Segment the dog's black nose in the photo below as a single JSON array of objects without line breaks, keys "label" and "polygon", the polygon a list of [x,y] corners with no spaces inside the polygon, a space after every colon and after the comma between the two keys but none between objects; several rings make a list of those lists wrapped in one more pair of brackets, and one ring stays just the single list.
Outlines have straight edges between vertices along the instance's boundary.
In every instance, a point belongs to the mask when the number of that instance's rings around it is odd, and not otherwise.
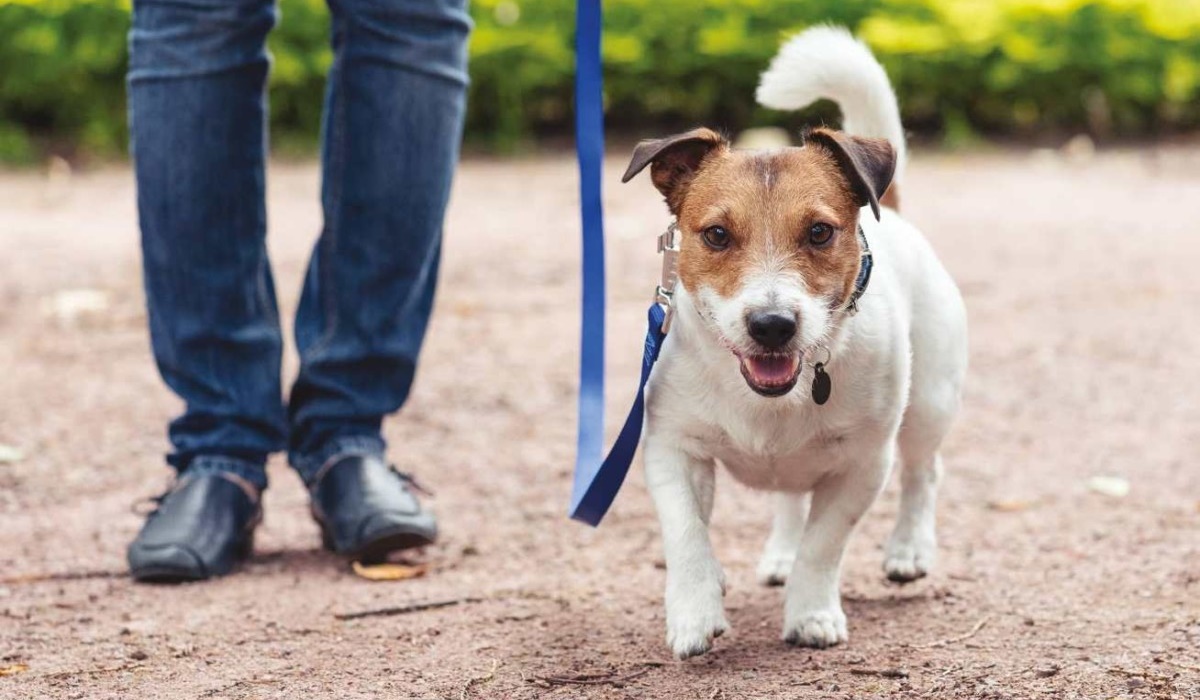
[{"label": "dog's black nose", "polygon": [[747,325],[750,336],[763,347],[769,349],[779,349],[786,345],[795,335],[797,328],[795,317],[777,312],[751,312],[747,318]]}]

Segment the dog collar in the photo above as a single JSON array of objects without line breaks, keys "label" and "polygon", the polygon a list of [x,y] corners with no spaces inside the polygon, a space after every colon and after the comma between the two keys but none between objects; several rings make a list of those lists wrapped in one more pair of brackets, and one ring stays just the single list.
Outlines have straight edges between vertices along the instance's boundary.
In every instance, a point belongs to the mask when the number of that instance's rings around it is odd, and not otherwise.
[{"label": "dog collar", "polygon": [[855,288],[844,307],[849,315],[854,316],[858,311],[858,302],[865,292],[869,284],[873,265],[873,256],[861,224],[857,227],[857,236],[861,249],[861,258],[860,269],[855,282]]}]

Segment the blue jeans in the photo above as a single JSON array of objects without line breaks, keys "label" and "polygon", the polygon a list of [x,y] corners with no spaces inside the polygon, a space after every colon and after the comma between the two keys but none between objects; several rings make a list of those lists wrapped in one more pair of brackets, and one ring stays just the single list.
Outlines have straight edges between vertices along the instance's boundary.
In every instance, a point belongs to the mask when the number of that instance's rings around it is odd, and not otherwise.
[{"label": "blue jeans", "polygon": [[290,462],[307,482],[325,460],[342,454],[383,453],[382,419],[405,403],[433,302],[444,213],[461,136],[466,86],[466,44],[471,25],[463,0],[330,0],[334,60],[328,76],[322,131],[322,203],[325,221],[307,271],[294,329],[302,366],[285,406],[280,379],[282,341],[272,274],[265,246],[266,83],[270,61],[264,43],[278,16],[272,0],[134,0],[128,83],[131,147],[136,173],[150,334],[155,358],[165,383],[186,402],[185,413],[170,424],[171,464],[179,470],[233,472],[265,488],[264,462],[270,453],[288,449]]}]

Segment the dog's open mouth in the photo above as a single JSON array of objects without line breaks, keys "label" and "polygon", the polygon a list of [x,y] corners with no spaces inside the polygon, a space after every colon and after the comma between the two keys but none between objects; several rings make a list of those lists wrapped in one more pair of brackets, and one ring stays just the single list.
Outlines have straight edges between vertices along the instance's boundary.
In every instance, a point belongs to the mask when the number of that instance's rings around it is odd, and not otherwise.
[{"label": "dog's open mouth", "polygon": [[768,353],[770,354],[754,354],[739,356],[742,375],[751,389],[763,396],[774,397],[786,394],[794,387],[801,369],[800,354]]}]

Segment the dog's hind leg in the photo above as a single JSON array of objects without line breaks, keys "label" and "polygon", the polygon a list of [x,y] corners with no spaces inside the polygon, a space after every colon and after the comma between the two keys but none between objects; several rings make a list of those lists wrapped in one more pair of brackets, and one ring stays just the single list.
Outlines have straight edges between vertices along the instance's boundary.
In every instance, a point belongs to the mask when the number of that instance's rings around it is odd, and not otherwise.
[{"label": "dog's hind leg", "polygon": [[935,528],[937,491],[943,469],[940,454],[935,452],[905,458],[901,478],[901,494],[898,520],[885,549],[884,571],[889,580],[904,583],[925,577],[935,563],[937,551],[936,526]]},{"label": "dog's hind leg", "polygon": [[902,463],[900,500],[898,520],[885,549],[884,571],[889,580],[903,583],[922,578],[932,569],[937,556],[936,521],[937,493],[943,470],[939,449],[959,404],[957,385],[943,383],[939,391],[928,385],[915,385],[912,402],[906,412],[898,440],[899,451]]},{"label": "dog's hind leg", "polygon": [[757,579],[762,585],[777,586],[784,584],[793,567],[808,517],[811,503],[811,493],[801,494],[778,492],[771,496],[775,504],[772,528],[757,568]]}]

